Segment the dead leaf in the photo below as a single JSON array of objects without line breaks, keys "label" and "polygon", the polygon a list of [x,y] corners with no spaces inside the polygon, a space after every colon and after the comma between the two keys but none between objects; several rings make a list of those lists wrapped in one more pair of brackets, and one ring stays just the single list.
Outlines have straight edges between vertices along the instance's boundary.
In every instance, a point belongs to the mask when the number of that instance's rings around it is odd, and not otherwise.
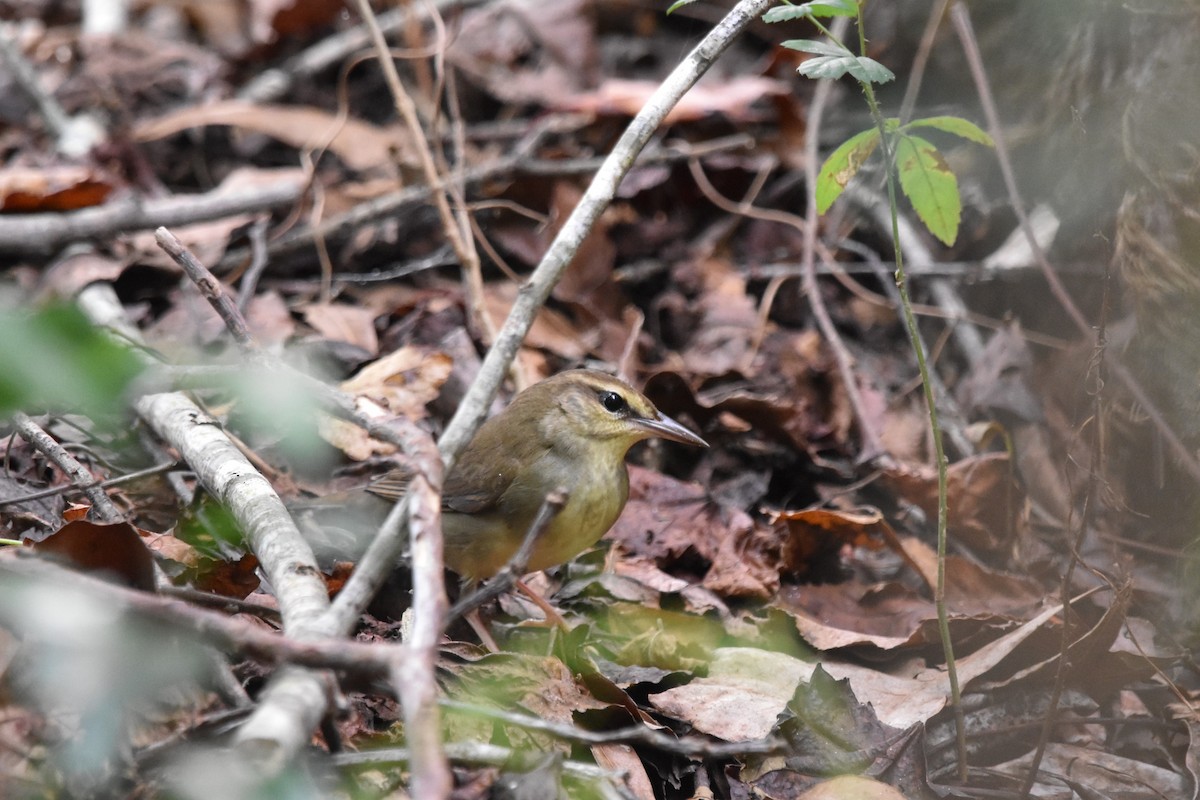
[{"label": "dead leaf", "polygon": [[685,721],[701,731],[726,741],[739,742],[763,739],[774,729],[777,718],[794,696],[798,685],[810,675],[814,666],[784,654],[749,648],[721,648],[715,652],[706,677],[696,679],[685,685],[649,696],[650,703],[661,712]]},{"label": "dead leaf", "polygon": [[111,181],[94,168],[69,164],[36,168],[10,166],[0,171],[0,212],[15,213],[50,212],[70,211],[102,204],[114,188]]},{"label": "dead leaf", "polygon": [[63,526],[51,536],[32,546],[36,552],[62,559],[79,570],[117,578],[125,585],[145,591],[155,591],[153,557],[134,526],[128,523],[103,524],[77,519]]},{"label": "dead leaf", "polygon": [[[402,416],[417,421],[427,416],[426,405],[434,399],[450,374],[452,364],[449,356],[440,352],[427,352],[415,347],[403,347],[362,368],[355,376],[341,384],[341,390],[356,397],[356,406],[369,417],[379,419]],[[359,427],[330,417],[323,417],[318,425],[320,436],[355,460],[364,460],[375,454],[394,453],[394,446],[373,439]]]},{"label": "dead leaf", "polygon": [[327,339],[353,344],[373,356],[378,352],[378,339],[375,326],[376,315],[368,309],[341,303],[313,303],[300,307],[306,321]]},{"label": "dead leaf", "polygon": [[235,127],[269,136],[301,150],[316,150],[325,148],[337,155],[348,167],[359,172],[373,171],[396,163],[397,153],[407,152],[407,140],[398,128],[381,128],[353,118],[340,118],[335,114],[313,107],[261,105],[232,100],[178,109],[158,118],[144,121],[135,127],[133,134],[138,141],[154,141],[194,128],[214,125]]},{"label": "dead leaf", "polygon": [[[966,458],[950,465],[947,472],[948,524],[950,536],[963,542],[972,548],[989,552],[1001,552],[1010,548],[1021,533],[1020,529],[1025,519],[1025,499],[1016,481],[1008,455],[1004,453],[986,453]],[[884,478],[888,486],[924,511],[929,519],[937,519],[937,476],[932,467],[903,465],[884,470]]]},{"label": "dead leaf", "polygon": [[847,775],[843,775],[817,785],[798,796],[797,800],[906,800],[903,794],[893,787],[866,777]]}]

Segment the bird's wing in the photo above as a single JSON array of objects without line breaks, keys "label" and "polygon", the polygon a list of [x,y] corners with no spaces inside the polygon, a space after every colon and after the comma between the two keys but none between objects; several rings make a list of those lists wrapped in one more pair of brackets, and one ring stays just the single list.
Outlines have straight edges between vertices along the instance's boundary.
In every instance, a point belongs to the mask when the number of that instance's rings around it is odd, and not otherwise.
[{"label": "bird's wing", "polygon": [[520,462],[514,455],[500,446],[500,442],[478,441],[479,436],[459,459],[447,477],[443,489],[443,507],[460,513],[473,514],[485,513],[496,508],[518,473]]},{"label": "bird's wing", "polygon": [[[459,513],[480,514],[498,510],[505,496],[522,470],[542,457],[554,445],[536,422],[529,424],[514,423],[510,406],[509,411],[485,422],[447,475],[443,489],[443,506]],[[524,435],[514,442],[510,429],[514,424],[518,426]]]}]

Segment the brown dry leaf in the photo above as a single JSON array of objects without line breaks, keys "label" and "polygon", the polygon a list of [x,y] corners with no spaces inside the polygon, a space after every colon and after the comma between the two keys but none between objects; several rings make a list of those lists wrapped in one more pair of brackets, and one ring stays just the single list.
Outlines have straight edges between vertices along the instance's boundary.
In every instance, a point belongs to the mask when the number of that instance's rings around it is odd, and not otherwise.
[{"label": "brown dry leaf", "polygon": [[255,339],[261,346],[272,347],[283,344],[295,334],[296,324],[283,298],[274,289],[257,293],[247,305],[245,313],[248,328]]},{"label": "brown dry leaf", "polygon": [[128,523],[103,524],[77,519],[69,522],[48,538],[32,546],[36,552],[61,558],[80,570],[118,578],[126,585],[146,591],[154,591],[154,578],[153,557],[134,526]]},{"label": "brown dry leaf", "polygon": [[223,596],[244,599],[262,585],[258,574],[260,563],[253,554],[248,553],[236,561],[203,562],[192,575],[192,581],[197,589]]},{"label": "brown dry leaf", "polygon": [[[820,650],[867,644],[886,650],[937,641],[936,610],[929,595],[921,595],[897,583],[869,584],[853,583],[785,586],[776,597],[772,604],[791,615],[802,636]],[[1044,602],[1045,592],[1029,579],[988,570],[961,557],[951,556],[947,560],[947,598],[955,640],[961,642],[995,627],[1006,627],[1015,619],[1024,619]],[[931,588],[936,582],[936,553],[926,544],[912,537],[902,537],[893,545]]]},{"label": "brown dry leaf", "polygon": [[[597,222],[579,246],[568,267],[553,289],[553,296],[558,300],[575,303],[596,319],[619,319],[623,304],[612,277],[617,251],[609,233],[611,227],[610,214],[604,214]],[[574,183],[559,181],[554,184],[551,205],[551,216],[559,223],[552,228],[540,231],[544,240],[543,252],[577,205],[583,193]]]},{"label": "brown dry leaf", "polygon": [[813,787],[797,797],[797,800],[905,800],[904,795],[894,787],[866,777],[847,775],[842,775]]},{"label": "brown dry leaf", "polygon": [[127,266],[124,262],[89,251],[71,253],[56,262],[42,274],[39,297],[71,298],[90,283],[101,281],[111,282],[117,279]]},{"label": "brown dry leaf", "polygon": [[249,0],[249,19],[252,38],[256,43],[269,44],[282,37],[299,36],[314,31],[323,32],[343,9],[344,5],[340,0]]},{"label": "brown dry leaf", "polygon": [[639,800],[655,800],[656,796],[645,767],[636,750],[629,745],[619,744],[592,745],[590,750],[598,765],[616,775],[623,775],[625,791]]},{"label": "brown dry leaf", "polygon": [[777,559],[778,540],[773,531],[757,525],[744,511],[720,506],[710,501],[702,485],[682,482],[656,472],[630,465],[630,498],[623,513],[607,536],[629,554],[651,560],[660,568],[671,573],[673,567],[685,572],[694,571],[697,555],[704,565],[704,574],[688,576],[700,581],[703,586],[721,595],[766,598],[774,592],[779,582],[778,570],[773,566]]},{"label": "brown dry leaf", "polygon": [[[364,367],[358,374],[341,384],[341,390],[356,397],[356,407],[370,418],[406,417],[412,420],[423,419],[427,414],[425,406],[434,399],[450,374],[452,364],[449,356],[440,352],[425,352],[415,347],[403,347]],[[375,454],[395,452],[394,446],[373,439],[359,427],[330,417],[322,417],[318,427],[321,436],[354,460],[364,460]]]},{"label": "brown dry leaf", "polygon": [[550,4],[542,0],[514,0],[500,4],[485,4],[464,13],[459,31],[447,51],[447,57],[470,77],[502,101],[517,104],[531,103],[541,107],[562,103],[585,88],[594,75],[597,54],[592,10],[588,0],[558,0]]},{"label": "brown dry leaf", "polygon": [[[751,110],[755,103],[772,97],[785,97],[792,92],[785,83],[775,79],[750,75],[739,75],[724,81],[709,78],[698,83],[670,110],[663,124],[670,125],[682,122],[701,120],[719,113],[735,122],[757,122],[771,113],[756,113]],[[660,86],[659,82],[610,78],[602,83],[596,91],[564,97],[557,107],[562,110],[599,114],[634,116],[642,109],[649,98]],[[551,105],[559,98],[550,98]]]},{"label": "brown dry leaf", "polygon": [[877,549],[883,546],[885,540],[892,543],[897,537],[878,509],[865,509],[855,513],[825,509],[808,509],[799,511],[775,513],[772,521],[783,523],[788,535],[784,539],[781,555],[781,569],[789,573],[800,574],[807,572],[810,564],[820,554],[846,546]]},{"label": "brown dry leaf", "polygon": [[690,372],[699,375],[721,375],[744,368],[752,341],[759,326],[757,309],[753,299],[748,293],[744,277],[725,259],[711,258],[695,266],[704,284],[704,290],[695,304],[695,311],[699,316],[683,356]]},{"label": "brown dry leaf", "polygon": [[[946,596],[951,614],[980,616],[1001,615],[1019,618],[1040,605],[1045,597],[1045,590],[1032,580],[987,569],[978,564],[963,558],[951,555],[946,558]],[[928,544],[914,537],[903,537],[899,540],[910,564],[916,565],[920,574],[930,588],[936,587],[937,554]]]},{"label": "brown dry leaf", "polygon": [[132,134],[139,141],[153,141],[193,128],[212,125],[231,126],[263,134],[303,150],[326,148],[337,155],[348,167],[361,173],[395,165],[397,152],[407,152],[407,140],[399,128],[381,128],[353,118],[342,119],[335,114],[313,107],[260,105],[231,100],[184,108],[140,123]]},{"label": "brown dry leaf", "polygon": [[[229,336],[225,324],[208,301],[196,291],[190,289],[176,294],[173,305],[147,329],[147,338],[157,342],[209,344]],[[280,344],[295,334],[295,323],[281,297],[272,290],[256,295],[249,303],[244,314],[249,331],[259,344],[269,346]]]},{"label": "brown dry leaf", "polygon": [[[554,354],[569,362],[577,362],[585,357],[597,343],[598,338],[594,330],[578,327],[560,313],[543,306],[538,313],[523,343],[524,347],[541,349]],[[516,298],[518,287],[510,282],[490,287],[485,299],[486,309],[494,321],[506,319]]]},{"label": "brown dry leaf", "polygon": [[377,353],[379,344],[375,326],[376,315],[368,309],[341,303],[311,303],[300,307],[306,321],[327,339],[350,343],[373,355]]},{"label": "brown dry leaf", "polygon": [[[950,536],[972,548],[989,552],[998,552],[1009,549],[1021,533],[1020,528],[1026,518],[1024,497],[1016,481],[1008,455],[1004,453],[986,453],[964,459],[949,466],[947,475],[948,511],[948,527]],[[884,471],[883,479],[891,489],[923,510],[931,520],[937,517],[937,475],[932,467],[907,465],[893,467]]]},{"label": "brown dry leaf", "polygon": [[65,522],[72,522],[85,520],[91,509],[90,504],[72,503],[66,506],[62,513],[62,517]]},{"label": "brown dry leaf", "polygon": [[763,739],[775,728],[777,718],[794,696],[799,684],[810,677],[815,666],[784,654],[750,648],[720,648],[715,652],[706,677],[696,679],[682,686],[649,696],[650,703],[659,711],[693,725],[696,729],[725,741],[739,742]]},{"label": "brown dry leaf", "polygon": [[102,204],[114,188],[109,178],[90,167],[69,165],[57,165],[44,167],[8,167],[0,171],[0,212],[19,213],[69,211]]},{"label": "brown dry leaf", "polygon": [[186,567],[193,568],[199,565],[204,558],[195,548],[173,535],[167,534],[159,534],[139,529],[138,532],[149,550],[162,558],[168,559]]},{"label": "brown dry leaf", "polygon": [[[937,667],[918,668],[894,675],[855,663],[824,659],[820,666],[834,678],[848,680],[855,696],[863,703],[870,703],[883,724],[903,730],[919,722],[926,722],[944,708],[949,698],[949,684],[944,669]],[[968,655],[957,659],[959,683],[964,687],[1001,663],[1047,622],[1062,611],[1062,606],[1055,605],[1019,627]]]},{"label": "brown dry leaf", "polygon": [[[250,214],[241,214],[214,220],[171,228],[171,232],[186,246],[201,263],[210,266],[216,263],[225,252],[234,231],[250,223],[255,217]],[[304,186],[307,180],[303,170],[296,168],[262,169],[255,167],[242,167],[232,171],[209,196],[214,197],[237,197],[266,186],[284,185],[299,188]],[[127,237],[139,262],[165,267],[178,274],[180,270],[170,257],[158,247],[153,231],[144,231]]]},{"label": "brown dry leaf", "polygon": [[889,650],[924,641],[923,625],[936,615],[930,601],[897,584],[881,586],[843,583],[833,584],[784,586],[771,604],[790,615],[802,637],[817,649],[823,651],[852,646],[872,645],[883,650]]},{"label": "brown dry leaf", "polygon": [[[1064,779],[1089,789],[1092,797],[1167,798],[1196,797],[1196,791],[1184,776],[1177,771],[1096,749],[1065,743],[1049,743],[1039,767],[1041,774],[1056,776],[1051,786],[1061,786]],[[1017,783],[1024,780],[1031,766],[1032,754],[991,768],[999,774],[1011,776]]]}]

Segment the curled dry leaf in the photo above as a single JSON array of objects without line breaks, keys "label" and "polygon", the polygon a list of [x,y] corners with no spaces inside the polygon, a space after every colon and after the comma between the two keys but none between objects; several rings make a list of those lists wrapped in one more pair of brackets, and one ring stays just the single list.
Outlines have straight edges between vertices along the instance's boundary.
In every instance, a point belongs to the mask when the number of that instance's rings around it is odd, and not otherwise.
[{"label": "curled dry leaf", "polygon": [[344,118],[321,109],[309,107],[261,105],[231,100],[184,108],[141,123],[133,130],[137,141],[153,141],[193,128],[209,126],[229,126],[266,135],[302,150],[327,149],[335,154],[350,168],[359,172],[370,172],[395,164],[397,153],[409,152],[407,140],[399,128],[381,128],[356,119]]},{"label": "curled dry leaf", "polygon": [[110,180],[91,167],[67,165],[42,167],[8,167],[0,172],[0,211],[10,213],[52,212],[69,211],[99,205],[108,197],[114,187]]},{"label": "curled dry leaf", "polygon": [[350,343],[373,355],[378,351],[378,338],[375,326],[375,314],[368,309],[341,303],[311,303],[301,307],[306,321],[324,337],[334,341]]},{"label": "curled dry leaf", "polygon": [[[1022,533],[1026,521],[1024,496],[1019,487],[1007,453],[986,453],[958,461],[948,467],[948,525],[950,536],[974,549],[990,552],[1000,552],[1010,548]],[[885,470],[883,478],[889,487],[924,511],[929,519],[937,519],[937,477],[932,467],[902,465]]]},{"label": "curled dry leaf", "polygon": [[[452,365],[450,356],[439,352],[427,353],[415,347],[403,347],[368,365],[340,386],[343,391],[354,396],[359,410],[369,417],[383,419],[403,416],[413,420],[426,417],[426,404],[436,398],[442,385],[449,376]],[[394,446],[373,440],[360,427],[326,416],[319,424],[319,434],[353,460],[364,460],[372,455],[394,452]]]}]

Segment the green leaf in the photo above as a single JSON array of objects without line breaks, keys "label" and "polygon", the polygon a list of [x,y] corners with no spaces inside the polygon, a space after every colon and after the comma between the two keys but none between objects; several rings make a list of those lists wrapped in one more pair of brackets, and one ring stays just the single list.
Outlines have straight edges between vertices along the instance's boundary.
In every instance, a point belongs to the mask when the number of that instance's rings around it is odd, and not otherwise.
[{"label": "green leaf", "polygon": [[961,201],[956,178],[935,146],[927,140],[914,136],[901,134],[896,140],[895,154],[896,168],[902,190],[911,202],[918,216],[934,236],[948,246],[955,242],[961,215]]},{"label": "green leaf", "polygon": [[880,136],[878,129],[871,128],[855,135],[843,143],[826,159],[818,174],[816,191],[817,213],[825,213],[850,182],[863,164],[873,153],[879,144]]},{"label": "green leaf", "polygon": [[988,134],[973,123],[960,117],[948,116],[939,116],[914,120],[905,125],[902,130],[906,131],[919,128],[934,128],[989,147],[994,146],[994,142]]},{"label": "green leaf", "polygon": [[77,308],[65,304],[34,310],[0,310],[0,413],[0,417],[19,409],[35,414],[48,409],[59,411],[70,410],[96,417],[112,416],[124,410],[124,391],[143,367],[134,352],[95,328]]},{"label": "green leaf", "polygon": [[667,9],[666,14],[669,15],[680,8],[695,2],[695,0],[677,0]]},{"label": "green leaf", "polygon": [[804,39],[782,41],[782,46],[803,52],[811,53],[816,56],[803,62],[797,69],[799,74],[816,79],[828,78],[837,79],[848,73],[861,82],[868,83],[885,83],[894,79],[894,74],[880,63],[871,58],[855,55],[845,47],[827,42]]},{"label": "green leaf", "polygon": [[787,5],[770,9],[763,15],[763,21],[770,23],[809,18],[846,17],[857,17],[858,9],[857,0],[827,0],[823,2],[810,2],[797,6]]}]

